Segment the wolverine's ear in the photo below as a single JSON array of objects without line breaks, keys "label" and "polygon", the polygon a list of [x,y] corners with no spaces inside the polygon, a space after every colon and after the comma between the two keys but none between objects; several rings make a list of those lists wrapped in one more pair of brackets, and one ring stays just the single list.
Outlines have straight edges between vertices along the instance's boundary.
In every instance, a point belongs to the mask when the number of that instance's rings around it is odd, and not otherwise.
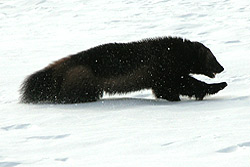
[{"label": "wolverine's ear", "polygon": [[198,42],[193,42],[194,47],[200,54],[205,53],[207,49],[202,43]]}]

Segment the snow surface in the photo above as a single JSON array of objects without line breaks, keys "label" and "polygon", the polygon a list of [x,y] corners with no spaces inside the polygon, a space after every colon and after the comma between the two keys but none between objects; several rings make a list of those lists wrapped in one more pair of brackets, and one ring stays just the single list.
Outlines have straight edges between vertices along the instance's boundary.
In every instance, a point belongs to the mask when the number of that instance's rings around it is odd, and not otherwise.
[{"label": "snow surface", "polygon": [[[60,0],[0,0],[0,7],[0,154],[0,167],[30,166],[35,167],[122,167],[134,166],[139,167],[239,167],[250,167],[250,61],[250,0],[156,0],[152,1],[148,0]],[[20,85],[26,76],[44,67],[50,63],[69,54],[73,54],[97,45],[109,42],[128,42],[153,36],[180,36],[195,41],[200,41],[211,49],[221,64],[225,67],[225,71],[214,79],[198,76],[196,77],[209,83],[226,81],[229,85],[226,89],[213,96],[208,97],[202,101],[191,100],[184,97],[181,102],[170,102],[162,100],[155,100],[150,90],[141,91],[121,96],[106,96],[103,100],[92,103],[69,105],[35,105],[19,103],[19,91]]]}]

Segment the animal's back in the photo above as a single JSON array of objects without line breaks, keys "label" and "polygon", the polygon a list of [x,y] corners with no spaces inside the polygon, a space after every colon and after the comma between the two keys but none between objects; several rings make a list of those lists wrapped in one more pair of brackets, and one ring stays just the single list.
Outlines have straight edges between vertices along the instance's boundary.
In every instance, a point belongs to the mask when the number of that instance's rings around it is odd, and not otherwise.
[{"label": "animal's back", "polygon": [[109,43],[111,44],[106,44],[95,47],[79,53],[71,57],[83,65],[86,65],[90,67],[93,71],[95,75],[99,77],[118,76],[125,75],[143,66],[148,65],[152,62],[152,56],[148,51],[149,48],[144,47],[139,43]]}]

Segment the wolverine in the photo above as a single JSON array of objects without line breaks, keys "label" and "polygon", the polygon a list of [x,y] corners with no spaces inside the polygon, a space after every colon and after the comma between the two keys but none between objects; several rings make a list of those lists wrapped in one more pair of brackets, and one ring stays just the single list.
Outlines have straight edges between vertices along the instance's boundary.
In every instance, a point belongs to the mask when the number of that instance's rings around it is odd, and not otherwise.
[{"label": "wolverine", "polygon": [[215,94],[227,86],[227,82],[208,84],[198,80],[191,76],[191,74],[201,74],[214,79],[216,73],[220,73],[224,70],[208,47],[199,42],[193,42],[189,40],[178,37],[159,37],[126,43],[111,43],[100,45],[67,57],[61,59],[34,73],[26,78],[21,87],[21,101],[25,103],[77,103],[98,101],[103,96],[104,92],[111,94],[121,94],[146,89],[151,89],[156,98],[165,99],[169,101],[180,101],[180,95],[185,96],[193,97],[200,101],[207,95]]}]

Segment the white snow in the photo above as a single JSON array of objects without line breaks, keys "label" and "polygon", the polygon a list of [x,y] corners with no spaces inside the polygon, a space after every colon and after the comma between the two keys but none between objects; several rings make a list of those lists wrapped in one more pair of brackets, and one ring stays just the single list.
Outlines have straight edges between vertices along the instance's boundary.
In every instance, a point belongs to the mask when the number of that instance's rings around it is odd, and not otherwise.
[{"label": "white snow", "polygon": [[[46,167],[83,167],[153,167],[250,167],[250,161],[250,37],[250,0],[177,0],[173,1],[167,0],[106,0],[73,0],[69,1],[65,0],[0,0],[0,167]],[[103,100],[92,103],[69,105],[35,105],[19,103],[19,91],[20,85],[26,76],[44,67],[55,60],[100,44],[111,42],[128,42],[153,36],[180,36],[195,41],[200,41],[210,48],[226,70],[212,79],[201,76],[196,77],[209,83],[226,81],[229,85],[226,89],[201,101],[190,100],[184,97],[181,102],[170,102],[162,100],[155,100],[150,90],[141,91],[125,95],[106,96]]]}]

